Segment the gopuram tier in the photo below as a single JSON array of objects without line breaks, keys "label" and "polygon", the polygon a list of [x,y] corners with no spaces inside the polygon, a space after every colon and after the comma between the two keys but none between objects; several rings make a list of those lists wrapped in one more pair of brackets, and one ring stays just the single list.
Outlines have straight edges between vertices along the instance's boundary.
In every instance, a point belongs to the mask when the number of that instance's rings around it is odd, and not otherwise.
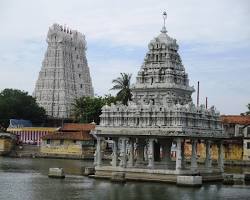
[{"label": "gopuram tier", "polygon": [[49,29],[47,36],[48,47],[45,55],[33,95],[36,98],[39,105],[45,108],[48,116],[61,119],[64,118],[69,118],[71,115],[72,104],[76,98],[84,96],[93,96],[94,94],[88,65],[86,55],[86,43],[85,36],[81,33],[75,30],[70,30],[70,29],[54,23]]}]

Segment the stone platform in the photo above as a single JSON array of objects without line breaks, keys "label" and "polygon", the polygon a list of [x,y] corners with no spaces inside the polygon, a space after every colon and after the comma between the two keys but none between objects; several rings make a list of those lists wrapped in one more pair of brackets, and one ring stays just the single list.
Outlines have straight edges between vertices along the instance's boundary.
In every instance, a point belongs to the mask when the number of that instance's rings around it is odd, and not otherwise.
[{"label": "stone platform", "polygon": [[[160,182],[173,183],[177,183],[177,177],[180,176],[192,176],[197,175],[188,170],[180,170],[182,171],[159,169],[153,169],[131,168],[113,167],[111,166],[104,166],[100,167],[96,167],[95,169],[95,173],[96,174],[91,177],[98,178],[112,179],[112,174],[117,173],[124,173],[124,176],[125,180],[132,181],[149,181]],[[202,177],[202,182],[215,181],[221,181],[223,180],[222,173],[217,171],[218,172],[214,171],[211,173],[206,173],[205,171],[198,174]]]}]

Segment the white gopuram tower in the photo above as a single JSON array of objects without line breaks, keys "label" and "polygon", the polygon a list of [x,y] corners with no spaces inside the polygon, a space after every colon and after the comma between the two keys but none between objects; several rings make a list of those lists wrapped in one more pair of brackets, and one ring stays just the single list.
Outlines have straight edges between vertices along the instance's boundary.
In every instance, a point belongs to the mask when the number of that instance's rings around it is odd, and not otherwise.
[{"label": "white gopuram tower", "polygon": [[71,114],[71,110],[74,99],[84,96],[93,96],[93,90],[92,83],[86,57],[86,45],[85,36],[76,30],[72,30],[54,23],[49,29],[47,36],[48,47],[46,52],[35,88],[33,96],[36,98],[39,105],[45,108],[48,116],[55,118],[69,118]]}]

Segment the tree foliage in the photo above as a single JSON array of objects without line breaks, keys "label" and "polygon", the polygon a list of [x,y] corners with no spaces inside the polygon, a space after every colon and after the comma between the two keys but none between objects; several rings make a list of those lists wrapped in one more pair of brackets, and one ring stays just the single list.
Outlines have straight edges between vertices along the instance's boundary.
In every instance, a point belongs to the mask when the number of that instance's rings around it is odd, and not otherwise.
[{"label": "tree foliage", "polygon": [[250,115],[250,102],[247,106],[248,110],[246,113],[246,115]]},{"label": "tree foliage", "polygon": [[0,122],[4,127],[8,127],[9,119],[15,118],[16,119],[23,119],[30,120],[34,123],[39,123],[43,121],[46,117],[46,113],[45,110],[36,103],[36,99],[31,96],[26,92],[20,90],[14,89],[4,89],[0,94]]},{"label": "tree foliage", "polygon": [[112,83],[115,85],[110,89],[113,90],[119,90],[116,97],[118,98],[116,99],[120,101],[125,105],[127,105],[128,101],[131,101],[132,97],[132,95],[130,87],[131,80],[132,74],[125,73],[121,73],[121,76],[113,80]]},{"label": "tree foliage", "polygon": [[115,103],[116,99],[116,98],[110,95],[105,95],[105,97],[83,97],[75,99],[74,103],[73,104],[72,116],[75,120],[75,121],[83,123],[90,123],[94,121],[95,123],[99,124],[100,122],[101,109],[105,104],[110,105],[111,103]]}]

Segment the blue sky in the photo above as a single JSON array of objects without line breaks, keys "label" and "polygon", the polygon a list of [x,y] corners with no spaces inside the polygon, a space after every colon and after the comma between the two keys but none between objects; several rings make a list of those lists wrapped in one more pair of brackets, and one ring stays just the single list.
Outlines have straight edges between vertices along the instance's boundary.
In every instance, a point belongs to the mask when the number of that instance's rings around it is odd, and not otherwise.
[{"label": "blue sky", "polygon": [[[168,14],[166,24],[169,36],[176,38],[180,47],[179,52],[186,70],[189,74],[190,84],[196,86],[199,79],[201,87],[201,102],[204,102],[207,95],[209,105],[214,105],[223,114],[237,114],[246,111],[246,104],[250,102],[250,1],[246,0],[212,0],[208,1],[190,0],[175,1],[167,0],[120,1],[114,0],[99,1],[95,0],[74,0],[70,1],[58,0],[51,1],[47,0],[40,1],[24,0],[0,0],[0,22],[1,26],[0,37],[0,90],[7,88],[16,88],[27,91],[32,94],[35,84],[47,46],[46,39],[48,28],[55,22],[66,25],[85,34],[87,42],[87,57],[92,77],[95,94],[100,95],[110,93],[112,79],[118,77],[120,72],[127,72],[132,73],[134,79],[143,61],[149,41],[158,35],[162,25],[162,18],[161,14],[165,9]],[[194,100],[197,94],[193,94]]]}]

